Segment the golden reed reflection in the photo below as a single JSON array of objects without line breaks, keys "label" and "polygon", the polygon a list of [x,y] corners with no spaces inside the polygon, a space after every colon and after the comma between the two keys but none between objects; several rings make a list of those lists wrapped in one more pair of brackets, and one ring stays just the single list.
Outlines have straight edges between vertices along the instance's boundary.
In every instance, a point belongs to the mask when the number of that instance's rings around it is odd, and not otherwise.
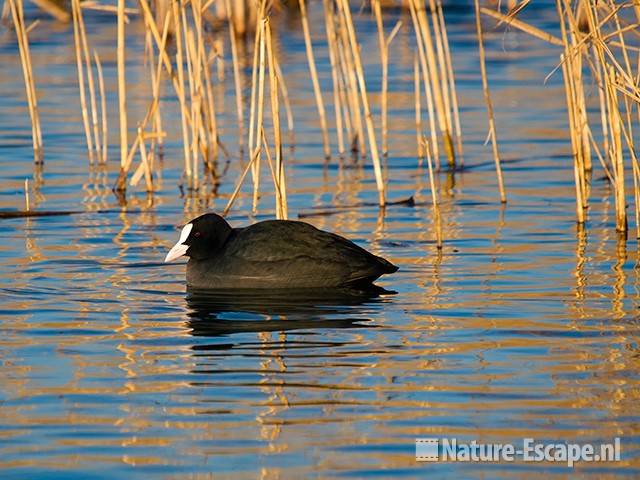
[{"label": "golden reed reflection", "polygon": [[[401,199],[415,192],[416,200],[425,197],[412,209],[389,208],[382,215],[374,208],[350,208],[333,215],[311,217],[312,222],[325,229],[372,240],[372,248],[402,266],[397,276],[400,294],[385,304],[367,303],[364,310],[376,328],[354,330],[308,328],[307,331],[227,335],[210,341],[215,348],[206,364],[214,373],[196,372],[203,364],[201,345],[188,327],[183,289],[183,269],[132,268],[132,264],[158,261],[158,253],[168,242],[162,226],[178,220],[172,207],[183,208],[184,221],[218,205],[217,191],[186,192],[183,199],[168,185],[166,191],[149,194],[131,191],[118,214],[77,216],[46,232],[38,218],[10,224],[7,245],[0,246],[9,290],[2,308],[12,312],[0,338],[0,383],[9,401],[0,404],[0,436],[8,446],[1,449],[0,466],[93,468],[98,464],[138,466],[177,463],[192,455],[198,465],[237,461],[243,455],[271,454],[279,465],[250,472],[264,478],[318,475],[319,465],[336,473],[356,468],[415,468],[413,455],[405,453],[412,438],[431,433],[510,439],[543,433],[560,439],[624,435],[632,439],[639,435],[638,425],[627,420],[640,401],[636,313],[639,280],[638,252],[629,252],[622,238],[614,238],[608,225],[611,192],[594,189],[602,205],[594,205],[589,229],[571,233],[556,244],[541,235],[546,226],[533,226],[517,204],[502,208],[495,220],[495,207],[461,206],[458,201],[485,200],[496,192],[490,189],[489,175],[446,171],[436,176],[443,203],[445,252],[438,252],[431,240],[433,231],[425,191],[426,172],[421,167],[399,168],[390,157],[387,173],[398,182],[391,187]],[[316,175],[317,161],[308,147],[295,162],[314,166],[313,173],[303,172],[291,192],[300,209],[323,205],[358,205],[373,190],[369,170],[347,160],[336,170],[325,168]],[[96,165],[82,186],[82,205],[88,212],[114,207],[106,170]],[[406,139],[413,133],[412,117],[395,112],[390,149],[409,159],[416,147]],[[408,66],[413,60],[413,40],[403,31],[393,47]],[[69,186],[69,179],[51,179],[52,199],[71,205],[75,194],[55,192]],[[532,187],[512,184],[514,197],[531,195],[537,209],[549,207],[532,194]],[[288,467],[290,456],[312,456],[317,463],[308,467]],[[411,103],[410,94],[390,91],[390,105],[405,106]],[[532,122],[514,122],[510,134],[525,139]],[[240,198],[235,215],[250,218],[249,195]],[[77,105],[64,108],[71,119],[68,134],[79,124]],[[296,89],[308,82],[306,72],[292,72]],[[548,105],[554,96],[540,92],[530,101]],[[546,220],[565,227],[565,217],[552,211]],[[271,214],[270,192],[262,200],[260,214]],[[471,111],[477,103],[469,92],[460,92]],[[55,268],[56,275],[49,283],[42,279],[45,268]],[[567,186],[551,186],[550,196],[561,197]],[[72,62],[72,48],[66,47],[59,63]],[[306,125],[315,127],[315,116],[300,115]],[[243,382],[237,379],[248,371],[259,379]],[[549,255],[550,248],[566,249],[567,256]],[[510,88],[509,99],[520,101],[518,88]],[[636,255],[636,269],[625,268],[630,256]],[[69,78],[54,77],[52,83],[63,87]],[[302,112],[310,112],[306,99],[296,104]],[[43,192],[41,171],[33,190]],[[77,454],[84,446],[102,454]],[[229,138],[244,138],[228,125]],[[221,100],[227,99],[223,85],[216,85]],[[147,104],[132,102],[133,115]],[[556,158],[541,161],[546,166],[557,167]],[[42,300],[46,287],[54,292],[50,300]],[[485,128],[470,120],[474,134]],[[335,446],[362,447],[343,452]],[[72,445],[72,453],[55,453]],[[143,90],[142,83],[134,83],[132,90]],[[639,466],[637,458],[623,464]],[[192,478],[211,478],[206,472]],[[369,450],[378,441],[381,450]],[[72,167],[84,172],[86,165]]]}]

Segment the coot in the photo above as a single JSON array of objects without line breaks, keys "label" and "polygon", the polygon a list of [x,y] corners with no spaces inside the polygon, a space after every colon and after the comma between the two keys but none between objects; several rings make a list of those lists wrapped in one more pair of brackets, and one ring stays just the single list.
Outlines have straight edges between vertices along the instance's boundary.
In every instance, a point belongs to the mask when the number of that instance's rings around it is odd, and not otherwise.
[{"label": "coot", "polygon": [[391,274],[399,268],[383,258],[374,255],[341,236],[320,230],[305,222],[284,220],[269,220],[260,222],[244,228],[232,228],[219,214],[207,213],[189,222],[182,229],[179,240],[166,256],[165,263],[185,255],[189,257],[186,277],[188,286],[197,289],[313,288],[366,287],[383,274]]}]

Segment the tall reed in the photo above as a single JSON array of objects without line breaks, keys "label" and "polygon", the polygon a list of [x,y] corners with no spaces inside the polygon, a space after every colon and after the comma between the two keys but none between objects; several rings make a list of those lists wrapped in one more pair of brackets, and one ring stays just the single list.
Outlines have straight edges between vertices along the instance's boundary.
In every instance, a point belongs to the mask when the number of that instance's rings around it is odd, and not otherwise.
[{"label": "tall reed", "polygon": [[481,72],[483,92],[487,110],[489,125],[489,132],[492,144],[492,149],[497,176],[500,199],[502,203],[506,203],[507,199],[505,190],[503,177],[498,149],[496,129],[493,108],[488,83],[485,60],[485,56],[483,35],[480,14],[479,0],[474,0],[475,6],[476,26],[478,42],[480,67]]},{"label": "tall reed", "polygon": [[[447,73],[443,55],[444,49],[442,45],[443,39],[440,30],[440,22],[437,16],[434,2],[430,0],[431,18],[431,25],[427,16],[425,3],[419,0],[409,0],[409,4],[419,49],[422,53],[424,60],[423,70],[425,77],[428,76],[439,128],[450,168],[455,168],[455,154],[451,124],[451,106],[449,88],[449,84],[446,79]],[[435,33],[432,38],[432,29]]]},{"label": "tall reed", "polygon": [[306,8],[305,0],[298,0],[300,11],[308,63],[311,76],[314,93],[319,116],[321,129],[323,140],[323,146],[325,159],[330,158],[331,154],[326,115],[325,109],[317,73],[314,54]]},{"label": "tall reed", "polygon": [[41,164],[43,161],[43,150],[42,135],[39,115],[38,110],[38,105],[30,51],[27,30],[24,23],[24,13],[22,0],[8,0],[14,26],[18,42],[21,63],[32,130],[32,139],[34,155],[34,164]]},{"label": "tall reed", "polygon": [[385,206],[385,185],[383,179],[373,118],[371,113],[363,68],[361,58],[359,45],[356,38],[355,29],[351,15],[348,0],[338,0],[342,14],[344,19],[349,40],[350,50],[353,58],[364,115],[374,171],[378,192],[378,199],[380,208]]},{"label": "tall reed", "polygon": [[[117,67],[118,89],[119,134],[120,142],[120,163],[121,173],[126,175],[126,171],[128,151],[128,133],[127,114],[126,91],[126,75],[125,70],[126,66],[125,45],[125,0],[117,0]],[[123,191],[127,188],[123,177],[122,182],[117,185],[117,189]]]}]

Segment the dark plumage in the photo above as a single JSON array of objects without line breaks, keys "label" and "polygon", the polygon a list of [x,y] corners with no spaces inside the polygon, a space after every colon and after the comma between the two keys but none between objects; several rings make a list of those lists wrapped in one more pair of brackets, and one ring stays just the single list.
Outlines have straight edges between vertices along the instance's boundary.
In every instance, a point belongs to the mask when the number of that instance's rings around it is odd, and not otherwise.
[{"label": "dark plumage", "polygon": [[244,228],[233,228],[220,216],[211,213],[200,216],[184,226],[179,241],[168,253],[165,261],[170,261],[183,255],[190,257],[187,267],[187,286],[198,289],[252,288],[303,288],[368,286],[381,275],[395,272],[399,268],[383,258],[374,255],[341,236],[320,230],[306,223],[298,221],[272,220],[260,222]]}]

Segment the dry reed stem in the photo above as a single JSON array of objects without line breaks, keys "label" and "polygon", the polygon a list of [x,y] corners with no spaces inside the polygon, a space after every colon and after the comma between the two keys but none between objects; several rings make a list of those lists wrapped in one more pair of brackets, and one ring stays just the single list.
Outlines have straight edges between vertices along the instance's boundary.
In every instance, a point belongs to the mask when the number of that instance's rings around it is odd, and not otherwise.
[{"label": "dry reed stem", "polygon": [[628,228],[626,212],[625,187],[624,179],[625,177],[622,144],[622,121],[618,104],[617,91],[612,85],[615,80],[615,70],[613,66],[609,66],[610,71],[609,73],[611,80],[607,83],[607,87],[609,95],[611,134],[611,153],[615,183],[614,187],[616,214],[616,230],[620,232],[626,233]]},{"label": "dry reed stem", "polygon": [[[164,142],[162,132],[163,132],[161,108],[159,87],[156,89],[152,88],[153,102],[157,103],[153,117],[153,128],[157,136],[158,134],[157,147],[160,152],[162,152]],[[153,88],[156,85],[159,77],[161,74],[162,61],[159,56],[157,65],[153,51],[154,48],[150,41],[149,49],[150,47],[149,58],[150,58],[149,65],[149,69]],[[151,147],[151,154],[154,155],[154,149]],[[156,75],[156,68],[158,68],[158,72]]]},{"label": "dry reed stem", "polygon": [[141,162],[143,166],[145,182],[146,184],[147,192],[153,192],[153,183],[151,167],[149,164],[149,160],[147,156],[144,133],[140,125],[137,130],[137,134],[139,139],[139,145],[141,158]]},{"label": "dry reed stem", "polygon": [[288,90],[286,85],[285,78],[282,72],[280,65],[274,52],[274,57],[276,73],[278,77],[278,83],[283,99],[285,107],[287,122],[287,127],[289,135],[289,141],[291,145],[295,145],[294,119],[289,97]]},{"label": "dry reed stem", "polygon": [[409,4],[416,40],[421,68],[429,118],[431,142],[431,146],[433,150],[433,154],[435,161],[436,170],[440,171],[440,161],[439,146],[437,136],[435,120],[435,114],[431,84],[429,80],[427,62],[424,43],[422,40],[422,32],[420,28],[414,3],[410,0]]},{"label": "dry reed stem", "polygon": [[182,9],[182,21],[185,36],[189,79],[189,85],[191,101],[191,139],[192,161],[192,188],[196,191],[199,187],[199,163],[200,153],[202,153],[205,165],[211,170],[208,163],[207,133],[205,129],[206,117],[206,105],[204,101],[203,69],[205,53],[204,40],[202,28],[201,0],[191,0],[193,29],[190,28],[187,19],[186,8]]},{"label": "dry reed stem", "polygon": [[22,0],[18,0],[20,5],[18,12],[21,22],[22,27],[21,31],[22,35],[22,42],[24,49],[24,55],[26,60],[26,64],[29,77],[29,87],[31,91],[31,94],[33,110],[35,120],[34,125],[38,146],[38,159],[37,164],[42,164],[43,162],[42,136],[41,125],[38,110],[38,101],[35,89],[35,85],[30,48],[28,38],[28,33],[29,29],[24,29],[24,12]]},{"label": "dry reed stem", "polygon": [[283,195],[281,182],[279,180],[276,172],[277,166],[274,166],[268,144],[263,129],[261,136],[266,159],[268,164],[274,185],[276,200],[276,218],[286,220],[287,218],[286,206],[283,205]]},{"label": "dry reed stem", "polygon": [[178,82],[179,99],[181,116],[181,122],[183,141],[183,149],[185,168],[185,175],[187,179],[187,185],[191,187],[191,178],[192,176],[190,158],[189,142],[189,132],[187,124],[187,118],[190,118],[186,103],[183,53],[183,35],[181,25],[181,7],[180,0],[172,0],[172,15],[175,35],[176,63]]},{"label": "dry reed stem", "polygon": [[438,202],[434,175],[430,148],[426,137],[423,137],[423,149],[426,153],[429,175],[430,187],[432,198],[433,216],[434,214],[433,222],[436,235],[436,245],[438,250],[442,249],[443,240],[439,202]]},{"label": "dry reed stem", "polygon": [[60,22],[67,23],[71,20],[71,16],[65,8],[65,4],[59,4],[51,0],[32,0],[39,8],[46,12]]},{"label": "dry reed stem", "polygon": [[461,123],[460,118],[458,97],[452,59],[445,20],[442,6],[442,2],[438,0],[437,5],[438,14],[444,47],[446,70],[451,96],[454,124],[454,131],[456,139],[457,154],[459,161],[461,167],[464,163],[464,158]]},{"label": "dry reed stem", "polygon": [[[352,123],[352,118],[350,102],[350,97],[348,93],[349,86],[342,58],[340,49],[336,46],[338,60],[337,64],[338,94],[341,106],[341,113],[344,124],[344,128],[346,135],[351,145],[350,148],[352,152],[357,151],[357,134]],[[339,41],[337,37],[335,41]]]},{"label": "dry reed stem", "polygon": [[[579,148],[580,161],[585,171],[591,171],[592,167],[590,143],[588,136],[589,127],[585,97],[583,84],[582,53],[584,43],[580,38],[582,35],[577,21],[574,17],[569,3],[565,0],[565,9],[569,26],[569,38],[571,42],[571,48],[572,56],[570,59],[570,65],[574,68],[571,72],[572,80],[572,92],[574,96],[574,100],[576,121],[575,124],[577,128],[576,134]],[[585,202],[585,208],[588,194],[583,197]],[[585,193],[587,189],[585,182]]]},{"label": "dry reed stem", "polygon": [[41,22],[40,23],[40,19],[36,19],[36,20],[32,22],[29,26],[25,28],[25,32],[27,35],[31,33]]},{"label": "dry reed stem", "polygon": [[380,0],[372,0],[372,8],[374,12],[377,28],[381,67],[382,67],[381,103],[381,123],[382,145],[382,154],[383,156],[387,155],[388,150],[387,135],[387,99],[388,55],[388,50],[386,46]]},{"label": "dry reed stem", "polygon": [[327,35],[327,40],[332,77],[333,93],[336,127],[338,142],[338,151],[340,156],[344,155],[345,151],[344,132],[340,91],[340,83],[337,62],[336,44],[335,21],[333,16],[332,3],[328,0],[323,0],[324,15],[325,21],[325,27]]},{"label": "dry reed stem", "polygon": [[491,17],[521,30],[537,38],[557,46],[564,46],[563,41],[560,39],[538,28],[530,25],[516,18],[509,18],[500,12],[484,7],[480,9],[482,13]]},{"label": "dry reed stem", "polygon": [[455,155],[451,133],[448,127],[447,117],[440,78],[437,60],[428,20],[424,3],[418,0],[410,0],[410,4],[412,4],[415,11],[419,26],[426,56],[428,67],[425,71],[429,76],[433,93],[434,104],[437,114],[438,123],[443,139],[445,151],[451,169],[455,167]]},{"label": "dry reed stem", "polygon": [[631,158],[633,180],[634,186],[634,208],[636,227],[636,238],[640,239],[640,169],[633,142],[632,121],[631,117],[632,109],[629,105],[629,98],[624,97],[627,122],[629,131],[623,127],[622,130]]},{"label": "dry reed stem", "polygon": [[97,51],[94,50],[94,58],[96,65],[98,77],[99,91],[100,95],[102,140],[102,149],[100,161],[106,164],[108,157],[108,127],[107,112],[106,99],[105,86],[101,61]]},{"label": "dry reed stem", "polygon": [[449,88],[448,75],[444,52],[443,39],[441,30],[441,26],[438,15],[435,2],[434,0],[430,0],[431,21],[432,21],[434,36],[434,42],[436,47],[437,61],[439,71],[439,75],[444,106],[445,117],[448,131],[452,134],[453,128],[451,114],[451,104]]},{"label": "dry reed stem", "polygon": [[[276,68],[276,63],[270,24],[267,18],[265,25],[265,37],[269,68],[270,92],[272,119],[274,134],[274,140],[276,156],[274,182],[276,189],[276,206],[277,218],[282,219],[288,219],[288,211],[285,180],[280,121],[279,90],[278,84],[279,80]],[[270,155],[268,147],[266,147],[267,157],[271,167]],[[266,141],[263,128],[262,133],[263,141]]]},{"label": "dry reed stem", "polygon": [[507,201],[500,161],[497,143],[497,138],[493,110],[489,89],[486,71],[484,47],[479,5],[479,0],[474,0],[476,17],[476,26],[479,49],[479,57],[482,81],[484,97],[486,103],[492,146],[493,155],[495,164],[501,203],[505,203]]},{"label": "dry reed stem", "polygon": [[260,146],[261,144],[260,133],[263,127],[264,96],[264,92],[266,61],[266,52],[265,25],[267,20],[263,18],[261,22],[261,28],[259,48],[259,64],[258,79],[257,102],[256,131],[255,140],[255,148],[258,152],[258,156],[253,163],[252,171],[254,187],[253,194],[253,200],[252,209],[255,214],[257,207],[259,196],[260,168]]},{"label": "dry reed stem", "polygon": [[570,135],[574,162],[574,175],[576,191],[576,210],[577,222],[579,225],[584,223],[586,219],[586,191],[585,170],[583,166],[581,151],[581,141],[578,137],[578,130],[576,126],[578,119],[576,114],[577,108],[576,106],[573,82],[573,55],[568,37],[561,0],[557,0],[556,5],[560,21],[562,40],[565,52],[561,56],[561,65],[563,73],[567,103]]},{"label": "dry reed stem", "polygon": [[213,92],[209,63],[203,55],[203,66],[205,81],[206,105],[206,110],[209,138],[209,145],[211,149],[211,158],[207,158],[206,162],[209,168],[214,172],[214,166],[218,159],[218,131],[214,96]]},{"label": "dry reed stem", "polygon": [[79,14],[80,15],[78,6],[79,0],[72,0],[72,7],[74,34],[74,42],[76,57],[80,98],[82,117],[90,163],[93,163],[93,139],[91,133],[91,124],[89,118],[89,113],[86,98],[84,63],[83,65]]},{"label": "dry reed stem", "polygon": [[[96,97],[96,91],[94,82],[92,65],[83,17],[82,11],[79,0],[74,0],[76,3],[77,20],[79,28],[80,38],[80,44],[84,57],[86,68],[86,75],[89,91],[89,95],[91,111],[91,121],[94,137],[94,144],[96,157],[100,162],[101,154],[101,142]],[[93,160],[92,155],[89,160]]]},{"label": "dry reed stem", "polygon": [[228,13],[229,19],[229,31],[234,77],[234,82],[236,97],[236,109],[238,125],[238,139],[241,153],[243,149],[243,124],[244,120],[241,76],[239,62],[237,47],[236,30],[233,19],[234,15],[231,8],[230,0],[225,0],[225,7]]},{"label": "dry reed stem", "polygon": [[307,14],[305,0],[298,0],[299,4],[307,57],[317,108],[319,116],[323,140],[324,154],[325,159],[329,159],[331,155],[331,149],[329,139],[325,108],[317,73]]},{"label": "dry reed stem", "polygon": [[565,82],[565,91],[567,99],[567,103],[570,135],[574,162],[574,174],[576,193],[576,210],[577,222],[580,226],[585,223],[584,186],[584,171],[580,166],[578,158],[578,149],[575,137],[575,121],[573,101],[573,97],[571,92],[568,68],[565,62],[562,60],[562,69]]},{"label": "dry reed stem", "polygon": [[378,192],[379,205],[382,209],[385,205],[385,186],[383,180],[374,125],[372,115],[370,110],[366,85],[359,49],[355,34],[355,30],[351,16],[348,0],[339,0],[341,4],[343,14],[350,42],[351,50],[354,60],[361,98],[361,102],[364,110],[365,120],[374,170]]},{"label": "dry reed stem", "polygon": [[243,183],[246,176],[248,172],[260,154],[260,146],[253,153],[251,159],[244,168],[236,184],[236,186],[230,197],[224,210],[223,211],[222,216],[226,216],[230,210],[234,202],[238,195]]},{"label": "dry reed stem", "polygon": [[234,26],[235,30],[238,35],[242,36],[246,35],[247,19],[245,0],[234,0],[233,5],[233,14]]},{"label": "dry reed stem", "polygon": [[[263,32],[261,22],[264,17],[264,10],[265,2],[261,1],[258,13],[258,17],[255,29],[255,33],[253,55],[252,67],[251,90],[250,109],[249,124],[248,143],[247,147],[249,152],[254,151],[255,135],[260,133],[255,130],[256,112],[256,99],[258,84],[257,78],[259,69],[259,57],[261,36]],[[251,174],[256,174],[253,170]]]},{"label": "dry reed stem", "polygon": [[603,134],[602,138],[603,140],[603,149],[606,155],[609,151],[609,139],[608,124],[606,120],[606,105],[605,90],[600,86],[604,85],[601,62],[595,45],[592,46],[595,68],[593,69],[596,83],[598,86],[597,90],[599,102],[601,126]]},{"label": "dry reed stem", "polygon": [[398,21],[387,38],[385,38],[383,24],[380,0],[373,0],[373,7],[377,25],[379,46],[381,58],[382,75],[381,90],[381,124],[382,146],[382,156],[388,156],[388,79],[389,49],[390,45],[401,26],[402,22]]},{"label": "dry reed stem", "polygon": [[43,163],[42,137],[35,90],[35,85],[27,33],[25,29],[23,7],[21,0],[9,0],[9,7],[14,25],[18,42],[22,70],[32,130],[32,139],[34,155],[34,163],[39,164]]},{"label": "dry reed stem", "polygon": [[424,157],[423,138],[421,114],[420,76],[420,70],[417,55],[414,55],[414,93],[415,115],[415,121],[417,145],[419,163],[420,165]]},{"label": "dry reed stem", "polygon": [[29,185],[29,180],[25,177],[24,183],[24,187],[25,205],[25,209],[27,212],[30,211],[30,206]]},{"label": "dry reed stem", "polygon": [[[155,73],[152,77],[152,101],[143,120],[140,125],[143,131],[151,118],[155,116],[160,99],[159,97],[161,74],[163,63],[162,57],[166,46],[172,14],[169,10],[166,15],[161,39],[158,47],[159,49],[158,62]],[[134,155],[138,148],[141,139],[140,136],[136,136],[133,146],[130,148],[125,171],[125,175],[128,171]],[[140,164],[130,181],[130,186],[136,186],[144,173],[144,165]],[[163,136],[161,131],[156,131],[155,137],[160,141]],[[148,133],[146,137],[151,137]]]},{"label": "dry reed stem", "polygon": [[123,192],[126,188],[126,167],[128,152],[127,112],[126,105],[125,54],[125,0],[118,0],[117,5],[118,9],[117,14],[117,66],[118,88],[119,123],[120,135],[120,156],[121,174],[125,175],[120,180],[117,189]]},{"label": "dry reed stem", "polygon": [[[192,177],[190,186],[192,190],[198,190],[199,186],[199,150],[200,146],[199,139],[199,135],[201,115],[200,114],[201,106],[199,80],[199,72],[197,72],[197,66],[200,62],[195,47],[192,33],[185,24],[184,27],[186,34],[186,47],[188,71],[190,98],[191,103],[190,107],[191,123],[191,140],[190,145],[192,166],[191,164]],[[186,23],[186,15],[183,7],[182,13],[183,23]]]},{"label": "dry reed stem", "polygon": [[341,45],[338,49],[340,56],[345,88],[345,95],[347,98],[349,115],[351,118],[350,122],[353,127],[352,131],[351,148],[352,152],[359,151],[362,158],[366,157],[366,139],[362,120],[360,100],[358,93],[358,83],[353,54],[351,49],[349,36],[344,15],[338,13],[338,33]]}]

